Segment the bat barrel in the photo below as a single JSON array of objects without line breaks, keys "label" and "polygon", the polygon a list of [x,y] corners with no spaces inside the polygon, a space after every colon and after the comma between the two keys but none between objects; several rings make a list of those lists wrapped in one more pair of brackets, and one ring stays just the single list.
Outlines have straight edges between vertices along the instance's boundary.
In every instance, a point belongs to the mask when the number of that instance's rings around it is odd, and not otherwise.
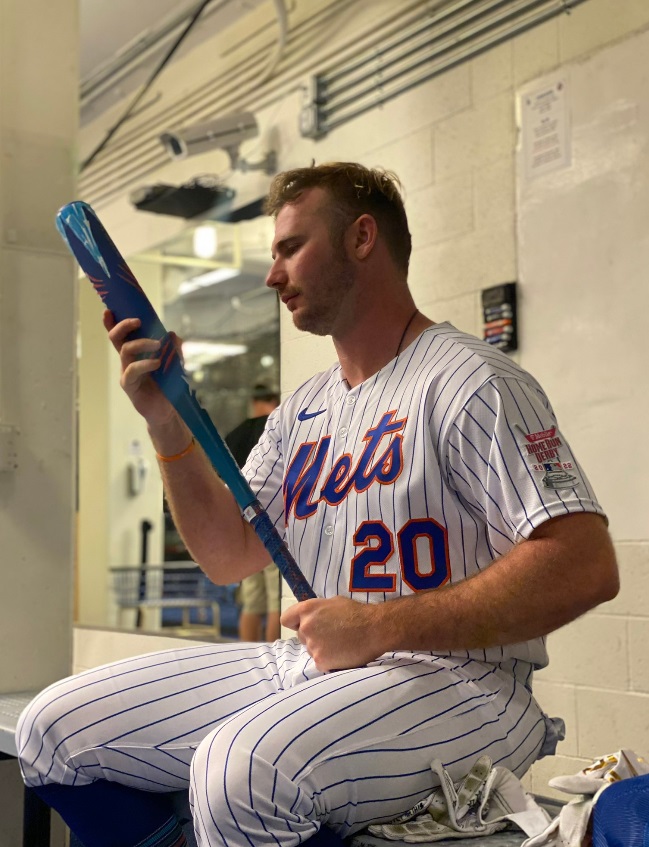
[{"label": "bat barrel", "polygon": [[106,306],[118,322],[127,318],[139,318],[142,326],[128,336],[134,338],[146,337],[160,340],[160,367],[151,375],[189,428],[223,481],[227,485],[245,516],[253,527],[298,599],[307,599],[315,596],[268,516],[259,503],[222,438],[190,389],[174,341],[166,331],[148,298],[89,204],[78,201],[64,206],[57,215],[57,226],[66,243]]},{"label": "bat barrel", "polygon": [[112,311],[117,321],[136,316],[141,320],[141,327],[131,336],[162,339],[166,331],[150,301],[119,251],[90,206],[79,200],[62,207],[57,216],[57,227],[84,272],[108,309]]}]

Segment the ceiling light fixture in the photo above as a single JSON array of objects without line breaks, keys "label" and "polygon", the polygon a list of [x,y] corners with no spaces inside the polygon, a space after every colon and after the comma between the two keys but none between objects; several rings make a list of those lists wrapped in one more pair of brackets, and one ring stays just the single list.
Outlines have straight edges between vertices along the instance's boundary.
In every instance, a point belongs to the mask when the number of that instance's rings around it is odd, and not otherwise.
[{"label": "ceiling light fixture", "polygon": [[209,225],[198,226],[194,231],[193,236],[193,250],[195,257],[203,259],[211,259],[216,255],[218,247],[218,241],[216,228]]},{"label": "ceiling light fixture", "polygon": [[182,342],[182,350],[185,369],[189,372],[195,371],[226,358],[241,355],[247,352],[247,346],[240,344],[205,341],[190,340]]},{"label": "ceiling light fixture", "polygon": [[182,296],[205,287],[211,286],[228,280],[240,275],[240,269],[231,267],[218,268],[188,279],[180,283],[178,290],[178,295]]}]

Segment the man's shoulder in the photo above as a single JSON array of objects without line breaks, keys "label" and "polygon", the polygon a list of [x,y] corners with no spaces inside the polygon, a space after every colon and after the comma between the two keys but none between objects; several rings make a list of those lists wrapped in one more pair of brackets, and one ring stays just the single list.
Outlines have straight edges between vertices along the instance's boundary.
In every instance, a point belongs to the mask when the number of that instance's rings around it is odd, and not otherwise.
[{"label": "man's shoulder", "polygon": [[430,341],[426,341],[426,354],[424,364],[429,368],[421,368],[431,377],[430,382],[438,388],[448,387],[449,381],[455,385],[456,390],[474,391],[476,386],[493,379],[504,378],[518,379],[531,384],[537,385],[534,377],[509,356],[482,339],[457,329],[449,323],[433,325],[422,336],[422,340],[427,340],[423,337],[430,333]]},{"label": "man's shoulder", "polygon": [[500,390],[507,381],[514,381],[523,385],[535,395],[544,395],[543,390],[535,378],[508,356],[481,339],[459,330],[449,324],[437,325],[438,331],[431,334],[424,359],[421,363],[420,372],[424,381],[423,392],[424,400],[434,427],[439,431],[444,431],[475,396],[491,389]]}]

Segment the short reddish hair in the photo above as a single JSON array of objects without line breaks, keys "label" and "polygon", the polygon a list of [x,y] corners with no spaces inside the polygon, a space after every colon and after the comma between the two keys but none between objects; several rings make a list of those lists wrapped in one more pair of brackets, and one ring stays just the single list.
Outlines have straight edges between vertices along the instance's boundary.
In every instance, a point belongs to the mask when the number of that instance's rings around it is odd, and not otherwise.
[{"label": "short reddish hair", "polygon": [[314,187],[324,188],[331,197],[332,231],[340,239],[350,224],[363,214],[369,214],[376,220],[380,234],[399,269],[407,273],[411,249],[411,238],[402,196],[402,185],[394,173],[378,168],[368,168],[356,163],[333,162],[285,171],[276,175],[271,184],[265,207],[265,212],[275,218],[285,204],[295,202],[304,190]]}]

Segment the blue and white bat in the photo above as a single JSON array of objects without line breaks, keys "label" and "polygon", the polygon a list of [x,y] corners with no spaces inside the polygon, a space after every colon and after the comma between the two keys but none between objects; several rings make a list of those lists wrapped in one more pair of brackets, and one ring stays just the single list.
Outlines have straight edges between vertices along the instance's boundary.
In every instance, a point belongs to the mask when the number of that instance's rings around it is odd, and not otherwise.
[{"label": "blue and white bat", "polygon": [[207,413],[201,406],[189,386],[183,366],[172,339],[160,320],[149,300],[93,210],[88,204],[78,201],[66,205],[58,212],[56,224],[66,243],[105,304],[118,322],[127,318],[139,318],[142,326],[130,334],[129,338],[152,338],[161,341],[161,364],[152,376],[189,428],[223,481],[231,491],[245,518],[252,526],[298,600],[305,600],[316,596],[266,513],[252,491],[229,450]]}]

